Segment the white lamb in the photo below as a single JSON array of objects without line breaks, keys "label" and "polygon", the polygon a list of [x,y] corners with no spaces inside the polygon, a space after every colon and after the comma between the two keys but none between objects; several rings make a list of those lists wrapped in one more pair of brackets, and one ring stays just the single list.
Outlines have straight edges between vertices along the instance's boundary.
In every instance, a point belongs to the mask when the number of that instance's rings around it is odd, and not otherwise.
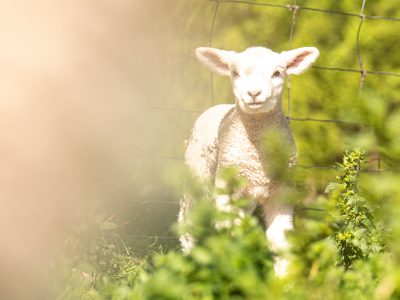
[{"label": "white lamb", "polygon": [[[283,113],[281,103],[285,76],[304,72],[319,56],[319,50],[313,47],[305,47],[279,53],[274,52],[264,47],[251,47],[240,53],[212,48],[196,48],[196,57],[212,70],[220,74],[230,76],[235,97],[235,105],[225,104],[213,106],[203,113],[196,121],[185,154],[186,163],[200,180],[212,180],[215,184],[219,184],[218,173],[221,168],[234,166],[238,169],[239,175],[245,177],[248,182],[245,193],[263,207],[266,226],[266,236],[272,249],[278,251],[285,250],[288,246],[284,232],[293,228],[293,209],[289,204],[278,203],[271,196],[275,185],[271,180],[264,167],[267,159],[261,152],[261,143],[265,131],[269,129],[277,129],[281,131],[287,142],[293,148],[293,157],[289,165],[295,164],[296,158],[296,149],[287,118]],[[190,199],[182,198],[178,221],[183,222],[191,206]],[[285,275],[288,262],[284,258],[276,259],[274,268],[277,275],[281,276]],[[181,236],[181,242],[184,252],[188,252],[194,243],[190,236]],[[220,209],[226,209],[227,204],[225,198],[216,199],[217,205]]]}]

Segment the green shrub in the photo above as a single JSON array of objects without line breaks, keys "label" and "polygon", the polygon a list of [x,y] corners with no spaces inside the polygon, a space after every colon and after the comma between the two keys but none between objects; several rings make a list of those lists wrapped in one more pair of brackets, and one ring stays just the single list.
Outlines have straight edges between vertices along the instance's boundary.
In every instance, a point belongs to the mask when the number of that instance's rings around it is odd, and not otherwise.
[{"label": "green shrub", "polygon": [[357,178],[361,169],[362,164],[365,160],[363,150],[357,149],[346,153],[342,164],[337,164],[338,176],[338,182],[329,185],[327,190],[332,192],[331,200],[335,203],[338,215],[335,217],[333,225],[333,237],[336,243],[339,253],[339,264],[343,266],[347,269],[351,267],[354,261],[358,259],[367,259],[370,254],[380,252],[384,249],[384,244],[382,239],[383,235],[383,228],[379,225],[375,225],[373,215],[367,204],[366,200],[358,195],[358,189]]}]

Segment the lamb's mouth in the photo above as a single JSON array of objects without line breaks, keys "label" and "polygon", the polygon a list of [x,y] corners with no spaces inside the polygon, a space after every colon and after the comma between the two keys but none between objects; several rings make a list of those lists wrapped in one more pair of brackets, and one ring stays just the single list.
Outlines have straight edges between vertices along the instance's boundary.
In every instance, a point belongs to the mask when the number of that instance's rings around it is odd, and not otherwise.
[{"label": "lamb's mouth", "polygon": [[257,101],[259,102],[246,103],[247,106],[251,108],[255,108],[254,109],[262,107],[265,103],[267,101]]}]

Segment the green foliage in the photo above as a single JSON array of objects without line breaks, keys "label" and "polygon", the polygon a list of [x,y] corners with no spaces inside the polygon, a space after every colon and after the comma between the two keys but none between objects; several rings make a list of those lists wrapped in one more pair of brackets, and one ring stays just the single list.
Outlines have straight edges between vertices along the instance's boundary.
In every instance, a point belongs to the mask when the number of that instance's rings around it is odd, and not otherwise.
[{"label": "green foliage", "polygon": [[[346,152],[342,163],[337,164],[337,181],[329,184],[326,190],[331,195],[327,198],[321,196],[311,209],[296,222],[296,230],[289,235],[292,246],[292,278],[297,289],[293,295],[297,298],[301,295],[306,299],[318,299],[324,295],[328,299],[346,299],[355,294],[360,299],[371,299],[377,285],[378,279],[382,274],[387,257],[384,251],[384,239],[385,235],[382,226],[374,218],[375,211],[367,205],[367,200],[360,196],[358,190],[358,177],[364,161],[364,154],[362,150],[357,149]],[[306,291],[311,289],[315,291],[314,295],[302,292],[297,294],[297,291]],[[328,292],[331,288],[335,292]]]},{"label": "green foliage", "polygon": [[146,261],[136,258],[118,234],[118,225],[112,222],[110,217],[105,220],[103,214],[98,214],[93,221],[82,221],[76,225],[71,225],[70,231],[68,239],[64,243],[64,251],[62,260],[57,262],[56,269],[53,275],[57,278],[56,283],[51,290],[49,298],[54,299],[76,299],[93,300],[106,298],[110,295],[108,286],[115,284],[128,285],[135,281],[144,265]]},{"label": "green foliage", "polygon": [[338,215],[334,220],[334,227],[333,236],[339,251],[339,264],[344,266],[347,269],[352,266],[353,262],[358,259],[366,259],[369,255],[383,250],[383,240],[382,242],[383,231],[381,227],[374,224],[374,218],[371,210],[367,207],[366,200],[358,195],[358,189],[357,178],[361,169],[362,164],[365,160],[363,151],[358,149],[346,153],[342,164],[337,164],[338,176],[338,183],[330,184],[327,190],[332,191],[331,199],[335,203]]},{"label": "green foliage", "polygon": [[288,144],[288,139],[281,131],[276,129],[272,129],[265,132],[263,140],[262,149],[266,164],[265,167],[266,171],[271,179],[277,182],[281,182],[288,183],[293,175],[288,170],[287,166],[290,164],[294,164],[296,157],[296,151],[293,145]]}]

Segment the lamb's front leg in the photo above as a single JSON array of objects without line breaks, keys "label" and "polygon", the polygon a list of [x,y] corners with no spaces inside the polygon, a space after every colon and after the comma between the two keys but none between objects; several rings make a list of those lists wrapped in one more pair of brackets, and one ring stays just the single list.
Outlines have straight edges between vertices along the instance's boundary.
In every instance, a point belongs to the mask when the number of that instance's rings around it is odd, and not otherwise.
[{"label": "lamb's front leg", "polygon": [[[180,202],[180,207],[178,217],[178,223],[181,225],[186,223],[188,218],[189,213],[191,209],[193,200],[192,197],[187,194],[184,194],[181,199]],[[181,245],[182,250],[185,255],[187,255],[194,246],[194,240],[192,236],[188,233],[183,233],[185,234],[181,234],[179,238]]]},{"label": "lamb's front leg", "polygon": [[[232,196],[224,193],[215,195],[215,203],[218,210],[222,212],[234,214],[238,217],[233,220],[219,221],[216,225],[216,229],[219,230],[225,228],[231,228],[234,224],[236,225],[240,224],[240,219],[242,219],[244,215],[244,211],[240,208],[234,206]],[[228,183],[224,179],[217,177],[215,181],[215,186],[223,191],[227,190]]]},{"label": "lamb's front leg", "polygon": [[[233,220],[221,221],[216,224],[216,229],[229,228],[235,225],[236,226],[240,225],[242,220],[246,214],[252,214],[257,206],[257,200],[250,201],[246,207],[239,207],[234,203],[236,199],[239,199],[243,197],[243,190],[237,191],[234,195],[230,195],[223,193],[219,194],[215,196],[215,200],[216,206],[219,211],[229,213],[236,217]],[[218,188],[223,191],[227,191],[228,184],[226,181],[220,178],[216,178],[215,185]]]},{"label": "lamb's front leg", "polygon": [[[293,207],[287,205],[276,203],[272,203],[264,205],[264,210],[266,226],[267,227],[266,234],[267,238],[269,242],[270,250],[278,252],[282,252],[287,249],[288,249],[289,245],[285,235],[287,231],[293,229]],[[279,255],[275,260],[274,267],[275,272],[277,276],[282,277],[286,275],[288,264],[289,263],[287,259]]]}]

